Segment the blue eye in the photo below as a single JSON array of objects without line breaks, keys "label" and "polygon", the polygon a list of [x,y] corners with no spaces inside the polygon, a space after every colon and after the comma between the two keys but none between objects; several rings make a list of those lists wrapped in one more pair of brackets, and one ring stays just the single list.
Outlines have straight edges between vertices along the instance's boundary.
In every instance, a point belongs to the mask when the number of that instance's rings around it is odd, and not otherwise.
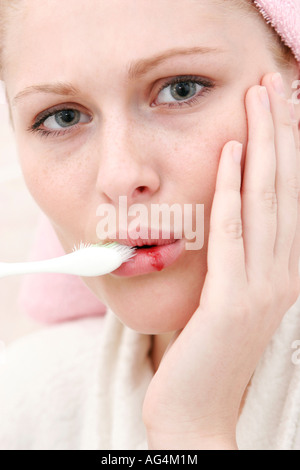
[{"label": "blue eye", "polygon": [[177,105],[189,104],[194,103],[194,99],[202,95],[214,86],[213,82],[208,80],[197,77],[192,77],[176,77],[167,82],[160,90],[154,104],[157,105],[163,105],[165,104],[170,107],[173,107]]},{"label": "blue eye", "polygon": [[45,119],[42,123],[48,129],[54,130],[58,130],[64,128],[68,128],[73,126],[79,123],[85,123],[90,121],[90,117],[84,114],[77,110],[71,109],[64,109],[60,111]]},{"label": "blue eye", "polygon": [[196,95],[198,91],[199,91],[203,88],[202,86],[190,81],[191,82],[182,82],[167,86],[159,93],[158,100],[159,103],[166,102],[183,101],[191,98]]},{"label": "blue eye", "polygon": [[45,137],[50,136],[57,137],[66,134],[67,132],[71,132],[74,128],[77,128],[80,124],[89,123],[93,119],[89,115],[82,112],[76,109],[70,108],[53,108],[55,109],[43,111],[36,119],[33,125],[28,128],[28,132],[36,132]]}]

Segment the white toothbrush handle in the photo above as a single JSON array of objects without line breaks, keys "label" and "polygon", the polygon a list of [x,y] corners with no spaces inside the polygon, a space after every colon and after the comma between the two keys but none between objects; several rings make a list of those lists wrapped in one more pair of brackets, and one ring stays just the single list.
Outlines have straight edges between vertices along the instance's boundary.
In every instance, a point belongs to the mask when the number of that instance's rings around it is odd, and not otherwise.
[{"label": "white toothbrush handle", "polygon": [[68,274],[80,276],[91,277],[103,275],[111,272],[118,268],[124,261],[119,253],[111,248],[107,248],[103,247],[99,248],[92,247],[77,251],[71,253],[61,257],[52,259],[34,262],[16,263],[0,263],[0,278],[14,275],[40,273],[53,273]]},{"label": "white toothbrush handle", "polygon": [[16,275],[28,274],[41,273],[68,273],[61,269],[61,268],[57,262],[57,259],[42,261],[33,262],[15,263],[6,263],[0,262],[0,278]]}]

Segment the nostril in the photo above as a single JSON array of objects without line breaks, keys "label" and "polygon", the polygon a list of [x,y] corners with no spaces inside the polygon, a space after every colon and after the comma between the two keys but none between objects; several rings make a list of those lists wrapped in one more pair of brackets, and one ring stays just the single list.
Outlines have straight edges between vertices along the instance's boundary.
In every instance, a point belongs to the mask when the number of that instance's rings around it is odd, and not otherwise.
[{"label": "nostril", "polygon": [[132,195],[133,199],[138,198],[142,196],[144,197],[147,196],[147,195],[149,191],[149,187],[147,186],[137,186]]},{"label": "nostril", "polygon": [[141,186],[137,188],[137,191],[142,194],[143,193],[146,191],[146,186]]}]

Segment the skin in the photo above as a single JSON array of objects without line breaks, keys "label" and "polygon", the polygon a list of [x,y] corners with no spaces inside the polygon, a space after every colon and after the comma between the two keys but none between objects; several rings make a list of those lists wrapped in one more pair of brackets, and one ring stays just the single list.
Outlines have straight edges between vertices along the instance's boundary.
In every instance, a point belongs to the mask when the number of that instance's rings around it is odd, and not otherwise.
[{"label": "skin", "polygon": [[[102,202],[117,206],[119,196],[127,195],[129,204],[142,203],[149,207],[153,203],[200,203],[205,205],[205,244],[201,251],[186,251],[174,265],[158,273],[123,279],[111,275],[88,280],[89,287],[108,304],[123,322],[137,331],[154,335],[153,357],[156,374],[149,388],[144,405],[144,420],[148,432],[149,448],[235,448],[235,427],[243,395],[259,359],[286,311],[300,294],[298,268],[299,253],[298,194],[299,182],[298,119],[299,109],[295,109],[295,119],[291,119],[287,99],[291,94],[291,83],[299,77],[296,65],[283,71],[283,90],[279,94],[280,78],[275,60],[267,46],[268,31],[263,20],[238,9],[229,12],[221,2],[159,0],[159,14],[153,16],[153,3],[146,0],[110,1],[91,0],[87,9],[80,0],[42,2],[27,0],[16,18],[11,20],[7,35],[7,61],[5,77],[22,169],[30,192],[51,221],[66,251],[70,251],[79,241],[96,242],[97,208]],[[63,136],[46,138],[28,131],[36,116],[43,110],[68,102],[92,119]],[[159,86],[176,75],[195,75],[209,78],[216,85],[191,105],[168,107],[157,102]],[[176,48],[191,48],[199,46],[218,50],[205,54],[181,55],[157,64],[143,76],[128,79],[128,68],[131,63]],[[15,101],[15,96],[28,87],[43,83],[54,83],[58,81],[70,83],[79,90],[73,97],[34,92]],[[176,332],[176,339],[160,364],[161,357],[170,333]],[[243,143],[242,165],[233,161],[240,148]],[[266,105],[269,94],[271,106]]]}]

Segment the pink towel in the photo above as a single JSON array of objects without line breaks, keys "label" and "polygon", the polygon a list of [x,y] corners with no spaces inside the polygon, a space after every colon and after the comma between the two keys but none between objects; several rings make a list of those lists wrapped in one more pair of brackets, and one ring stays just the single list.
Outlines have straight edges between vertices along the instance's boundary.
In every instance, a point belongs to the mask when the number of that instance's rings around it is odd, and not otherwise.
[{"label": "pink towel", "polygon": [[298,62],[300,62],[300,0],[255,0],[255,3],[268,23],[270,23],[280,36],[285,44],[291,48]]}]

